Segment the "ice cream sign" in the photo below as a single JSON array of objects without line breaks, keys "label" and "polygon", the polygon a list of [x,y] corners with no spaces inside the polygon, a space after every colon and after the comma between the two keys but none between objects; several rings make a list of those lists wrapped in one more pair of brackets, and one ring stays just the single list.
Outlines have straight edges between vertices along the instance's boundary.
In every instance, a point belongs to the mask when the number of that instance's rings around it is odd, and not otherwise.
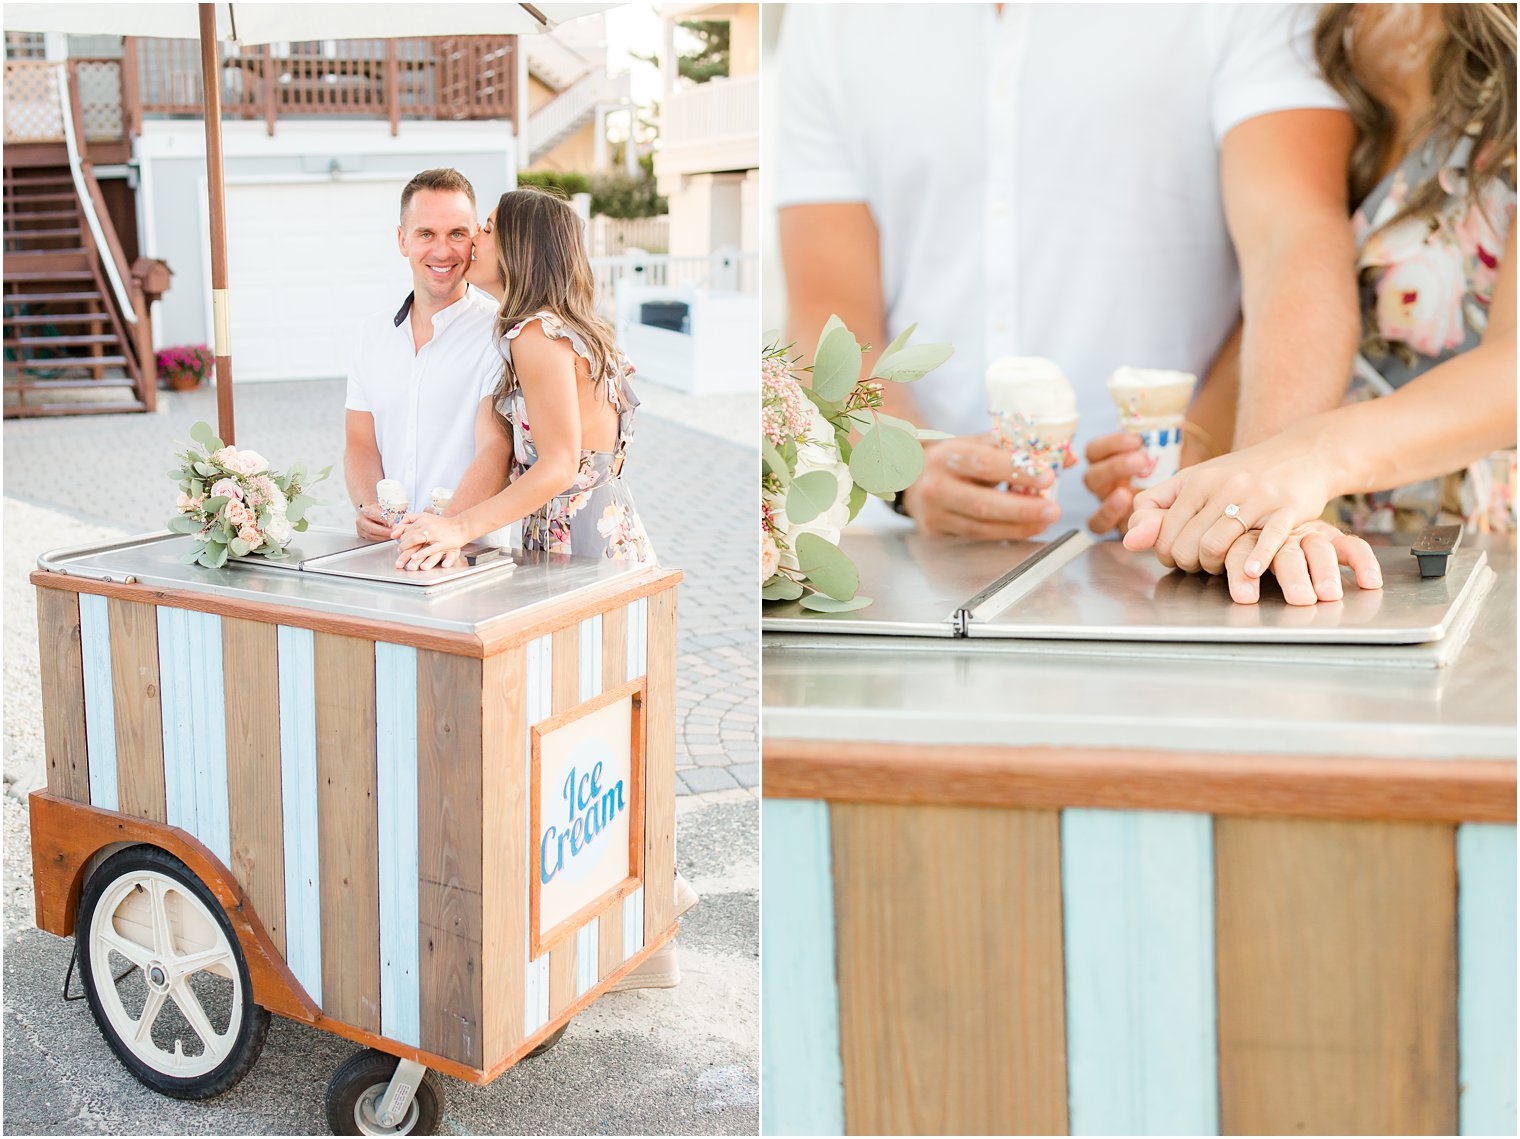
[{"label": "ice cream sign", "polygon": [[535,958],[641,884],[643,838],[643,680],[617,688],[532,727],[531,823],[533,840],[530,886],[532,954]]}]

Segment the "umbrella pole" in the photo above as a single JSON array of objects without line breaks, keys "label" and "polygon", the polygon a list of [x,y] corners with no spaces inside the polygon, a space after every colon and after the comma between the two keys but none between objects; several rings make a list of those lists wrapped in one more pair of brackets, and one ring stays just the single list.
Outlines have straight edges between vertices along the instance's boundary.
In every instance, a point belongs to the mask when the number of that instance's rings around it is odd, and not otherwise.
[{"label": "umbrella pole", "polygon": [[234,443],[234,424],[230,338],[230,324],[227,305],[227,271],[220,77],[215,3],[200,3],[198,7],[209,202],[212,300],[219,436],[226,446]]}]

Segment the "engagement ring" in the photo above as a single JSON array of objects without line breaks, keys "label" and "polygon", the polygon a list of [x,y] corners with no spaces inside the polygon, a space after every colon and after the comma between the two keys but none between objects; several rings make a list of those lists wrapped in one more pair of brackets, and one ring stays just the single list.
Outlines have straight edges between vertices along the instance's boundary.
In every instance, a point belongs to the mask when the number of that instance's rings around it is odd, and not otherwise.
[{"label": "engagement ring", "polygon": [[1223,516],[1234,520],[1244,526],[1248,532],[1250,528],[1240,517],[1240,508],[1238,504],[1231,503],[1227,505],[1223,512]]}]

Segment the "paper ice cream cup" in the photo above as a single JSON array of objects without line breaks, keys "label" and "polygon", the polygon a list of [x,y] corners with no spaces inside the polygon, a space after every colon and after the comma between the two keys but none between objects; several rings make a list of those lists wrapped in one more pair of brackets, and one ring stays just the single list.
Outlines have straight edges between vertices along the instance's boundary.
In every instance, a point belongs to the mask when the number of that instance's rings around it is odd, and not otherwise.
[{"label": "paper ice cream cup", "polygon": [[430,495],[431,504],[434,512],[442,516],[452,501],[454,491],[449,487],[438,487],[433,489]]},{"label": "paper ice cream cup", "polygon": [[404,485],[397,480],[383,479],[376,484],[377,503],[383,517],[393,524],[399,522],[408,511],[410,503]]},{"label": "paper ice cream cup", "polygon": [[1131,479],[1131,485],[1136,489],[1147,489],[1178,473],[1182,440],[1183,415],[1157,417],[1121,418],[1121,424],[1125,431],[1140,438],[1143,450],[1152,465],[1146,474]]},{"label": "paper ice cream cup", "polygon": [[[1076,415],[1057,417],[1031,417],[1015,412],[992,411],[995,432],[1002,446],[1010,455],[1013,473],[1034,477],[1045,470],[1058,478],[1065,464],[1078,421]],[[1050,487],[1037,493],[1046,498],[1055,498],[1057,485],[1053,482]]]}]

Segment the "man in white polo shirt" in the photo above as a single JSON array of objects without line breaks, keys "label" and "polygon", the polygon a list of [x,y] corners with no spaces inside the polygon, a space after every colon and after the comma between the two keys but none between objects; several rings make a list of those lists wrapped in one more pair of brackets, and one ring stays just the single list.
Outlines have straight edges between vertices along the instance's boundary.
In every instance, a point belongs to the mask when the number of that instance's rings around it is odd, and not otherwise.
[{"label": "man in white polo shirt", "polygon": [[465,282],[477,220],[473,188],[464,176],[451,168],[418,173],[402,191],[398,246],[412,268],[413,291],[396,311],[373,314],[362,323],[347,386],[345,472],[348,493],[357,512],[356,529],[361,537],[385,541],[393,529],[376,506],[376,483],[386,478],[404,485],[412,512],[425,509],[434,488],[449,487],[459,498],[477,502],[506,484],[511,447],[497,431],[479,442],[500,452],[495,462],[472,473],[497,485],[461,489],[459,483],[477,454],[476,422],[481,402],[493,395],[504,367],[494,339],[495,300]]},{"label": "man in white polo shirt", "polygon": [[1253,442],[1340,401],[1349,372],[1358,329],[1345,185],[1352,126],[1338,99],[1314,73],[1309,39],[1314,11],[1285,5],[999,4],[788,5],[782,26],[777,184],[789,308],[787,338],[810,350],[831,311],[878,351],[909,323],[919,323],[918,340],[954,344],[954,358],[918,384],[888,387],[888,412],[963,437],[928,446],[925,474],[899,498],[926,532],[1012,539],[1031,537],[1064,516],[1077,526],[1100,506],[1074,470],[1060,479],[1059,503],[995,490],[1009,475],[1006,456],[978,437],[990,429],[983,381],[988,363],[1002,356],[1044,356],[1061,366],[1078,392],[1082,439],[1119,427],[1104,381],[1119,364],[1205,373],[1243,310],[1245,340],[1237,444]]}]

